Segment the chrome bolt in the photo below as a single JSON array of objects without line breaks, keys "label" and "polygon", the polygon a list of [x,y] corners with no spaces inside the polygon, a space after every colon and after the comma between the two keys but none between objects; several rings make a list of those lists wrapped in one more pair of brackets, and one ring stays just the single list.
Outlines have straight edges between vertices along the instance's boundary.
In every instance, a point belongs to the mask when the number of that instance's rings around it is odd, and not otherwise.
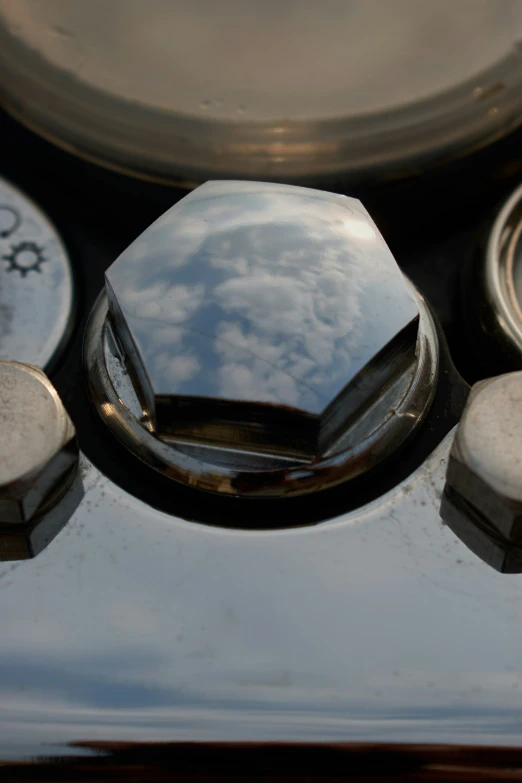
[{"label": "chrome bolt", "polygon": [[32,365],[9,362],[0,362],[0,523],[23,523],[29,521],[51,498],[53,503],[59,499],[62,483],[65,491],[68,485],[67,479],[78,459],[78,449],[74,427],[56,391],[43,371]]},{"label": "chrome bolt", "polygon": [[155,433],[161,437],[176,434],[192,441],[258,450],[293,457],[315,458],[324,453],[348,424],[360,416],[376,396],[414,363],[419,321],[419,308],[389,249],[362,204],[354,199],[316,191],[258,183],[214,182],[202,186],[181,201],[141,235],[108,270],[106,285],[113,325],[127,356]]},{"label": "chrome bolt", "polygon": [[[447,471],[447,481],[441,513],[444,519],[457,533],[464,532],[463,540],[473,549],[477,549],[485,534],[489,535],[489,549],[503,554],[488,557],[490,562],[501,570],[506,570],[509,560],[505,555],[507,546],[522,544],[522,371],[481,381],[472,388],[467,405],[456,433]],[[518,554],[513,560],[521,562]]]},{"label": "chrome bolt", "polygon": [[375,223],[359,201],[345,196],[292,186],[247,182],[209,182],[190,193],[150,226],[106,271],[106,292],[95,308],[86,340],[86,358],[92,399],[105,420],[132,451],[158,469],[197,487],[234,494],[289,495],[329,487],[368,469],[391,454],[421,420],[430,403],[436,378],[437,346],[433,325],[422,299],[402,274]]}]

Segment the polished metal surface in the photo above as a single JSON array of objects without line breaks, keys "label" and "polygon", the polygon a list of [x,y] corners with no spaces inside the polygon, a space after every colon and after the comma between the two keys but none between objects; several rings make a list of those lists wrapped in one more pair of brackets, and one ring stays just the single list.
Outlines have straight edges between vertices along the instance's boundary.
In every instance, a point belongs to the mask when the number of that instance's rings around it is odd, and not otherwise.
[{"label": "polished metal surface", "polygon": [[35,560],[0,565],[0,626],[7,630],[0,638],[0,759],[83,752],[66,744],[80,741],[270,740],[494,744],[519,746],[522,712],[521,622],[522,576],[499,574],[483,563],[440,520],[438,511],[452,439],[451,434],[412,477],[373,504],[315,527],[253,532],[203,527],[154,510],[117,488],[86,463],[83,470],[85,498],[70,522]]},{"label": "polished metal surface", "polygon": [[[106,272],[110,314],[120,342],[128,354],[155,429],[161,435],[177,430],[191,417],[191,399],[196,420],[205,400],[214,400],[218,411],[235,402],[232,424],[242,403],[249,405],[241,431],[249,427],[248,415],[260,418],[282,408],[288,418],[294,410],[299,434],[309,428],[310,444],[302,444],[312,456],[323,451],[328,421],[337,417],[343,427],[369,395],[377,393],[403,367],[413,362],[417,334],[418,308],[383,238],[361,203],[347,197],[304,188],[244,182],[209,182],[182,199],[140,236]],[[382,360],[366,382],[353,383],[362,370],[383,351]],[[195,439],[207,442],[207,436],[194,433]],[[337,402],[343,411],[331,410]],[[229,435],[236,443],[238,432]]]},{"label": "polished metal surface", "polygon": [[43,503],[64,485],[78,459],[78,449],[74,427],[56,391],[42,371],[37,367],[11,362],[0,362],[0,524],[28,522]]},{"label": "polished metal surface", "polygon": [[[492,565],[497,564],[501,570],[518,570],[522,563],[521,555],[513,545],[522,545],[522,475],[520,469],[522,461],[522,372],[516,372],[483,381],[473,387],[460,423],[451,453],[447,477],[447,509],[443,515],[452,526],[462,527],[464,541],[473,535],[470,526],[476,526],[477,547],[483,537],[489,533],[491,554],[489,558]],[[460,518],[467,518],[468,524]]]},{"label": "polished metal surface", "polygon": [[105,421],[135,454],[172,477],[206,489],[235,494],[288,495],[321,489],[352,477],[387,457],[411,433],[428,408],[435,386],[438,349],[433,323],[423,301],[401,273],[379,231],[360,202],[346,197],[307,189],[262,183],[216,182],[201,186],[161,217],[120,256],[107,272],[107,299],[101,297],[92,317],[86,340],[86,361],[92,399]]},{"label": "polished metal surface", "polygon": [[11,184],[0,178],[0,360],[13,360],[29,363],[48,369],[58,357],[70,331],[73,312],[73,276],[67,252],[55,228],[37,206]]}]

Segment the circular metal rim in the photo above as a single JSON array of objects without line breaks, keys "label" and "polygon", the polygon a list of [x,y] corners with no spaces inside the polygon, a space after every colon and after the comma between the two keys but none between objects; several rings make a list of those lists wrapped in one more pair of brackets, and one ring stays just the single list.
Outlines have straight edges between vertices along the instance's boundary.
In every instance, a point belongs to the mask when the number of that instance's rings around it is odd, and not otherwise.
[{"label": "circular metal rim", "polygon": [[[292,182],[326,182],[340,176],[362,181],[408,175],[471,153],[505,136],[522,123],[520,88],[522,81],[522,47],[515,42],[505,56],[471,78],[433,96],[383,112],[373,111],[350,117],[320,121],[253,122],[242,125],[225,120],[210,122],[201,118],[149,108],[138,117],[134,116],[135,105],[85,85],[81,85],[81,96],[73,94],[79,83],[71,77],[68,81],[68,101],[52,81],[56,68],[42,64],[40,56],[24,50],[22,58],[5,54],[1,67],[12,79],[4,78],[0,91],[0,100],[4,108],[23,124],[52,143],[81,158],[117,172],[162,184],[190,186],[210,178],[242,178]],[[9,43],[15,53],[22,44],[14,40]],[[140,142],[143,137],[149,139],[146,152]],[[129,134],[133,128],[139,129],[136,138]]]},{"label": "circular metal rim", "polygon": [[173,444],[162,441],[133,415],[117,394],[106,365],[104,347],[104,332],[107,324],[108,308],[106,292],[102,292],[93,309],[87,328],[84,345],[84,360],[89,395],[94,406],[111,431],[135,456],[162,474],[184,484],[215,493],[247,497],[292,497],[330,488],[352,479],[389,457],[414,431],[427,413],[434,395],[438,373],[439,347],[435,325],[424,299],[410,283],[419,308],[420,319],[417,362],[414,376],[402,400],[380,427],[374,429],[362,443],[358,442],[356,447],[326,457],[315,462],[274,469],[240,469],[201,460],[188,455]]},{"label": "circular metal rim", "polygon": [[514,253],[522,231],[522,185],[520,185],[506,201],[495,220],[489,235],[486,247],[485,282],[486,301],[494,316],[495,329],[512,350],[522,355],[522,311],[516,297],[513,277]]},{"label": "circular metal rim", "polygon": [[60,360],[74,330],[76,314],[76,294],[75,275],[70,255],[62,237],[55,224],[38,204],[22,190],[5,177],[0,177],[0,182],[15,193],[21,200],[25,202],[28,206],[46,227],[56,243],[65,262],[64,267],[67,272],[68,291],[67,306],[61,314],[60,319],[56,321],[53,327],[53,333],[56,337],[53,342],[52,349],[43,354],[43,362],[35,364],[34,360],[29,361],[21,355],[7,357],[4,361],[15,361],[32,364],[44,370],[47,374],[53,372]]}]

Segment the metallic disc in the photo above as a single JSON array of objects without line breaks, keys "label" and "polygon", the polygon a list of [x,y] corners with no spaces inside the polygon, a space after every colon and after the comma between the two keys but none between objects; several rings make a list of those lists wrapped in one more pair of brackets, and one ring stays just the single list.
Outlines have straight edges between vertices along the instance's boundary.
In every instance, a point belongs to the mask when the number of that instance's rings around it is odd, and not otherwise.
[{"label": "metallic disc", "polygon": [[411,0],[299,0],[273,4],[249,0],[198,0],[89,0],[0,0],[0,33],[1,99],[5,107],[24,123],[64,148],[110,167],[153,179],[196,182],[216,177],[308,182],[335,176],[371,178],[417,170],[463,154],[502,136],[521,123],[522,113],[522,55],[519,43],[522,30],[522,5],[519,0]]},{"label": "metallic disc", "polygon": [[30,520],[45,499],[63,487],[63,480],[77,462],[78,449],[74,427],[56,391],[45,374],[36,367],[15,362],[0,362],[0,405],[2,412],[0,419],[0,523],[24,523]]},{"label": "metallic disc", "polygon": [[69,334],[71,325],[73,305],[73,275],[68,254],[55,228],[37,206],[22,193],[5,180],[0,179],[0,360],[28,363],[47,369],[54,363]]}]

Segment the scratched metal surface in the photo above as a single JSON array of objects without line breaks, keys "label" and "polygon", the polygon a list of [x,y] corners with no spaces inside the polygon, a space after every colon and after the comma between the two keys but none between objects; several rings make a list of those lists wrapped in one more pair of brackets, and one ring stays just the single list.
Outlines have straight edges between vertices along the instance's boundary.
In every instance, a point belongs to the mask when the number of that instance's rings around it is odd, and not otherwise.
[{"label": "scratched metal surface", "polygon": [[391,493],[362,510],[314,527],[252,532],[206,527],[154,511],[111,484],[86,462],[83,471],[86,496],[70,522],[35,560],[0,565],[0,759],[67,753],[68,742],[108,740],[319,740],[519,744],[522,714],[521,611],[522,576],[504,576],[492,570],[462,544],[440,520],[438,510],[451,434],[417,473]]}]

